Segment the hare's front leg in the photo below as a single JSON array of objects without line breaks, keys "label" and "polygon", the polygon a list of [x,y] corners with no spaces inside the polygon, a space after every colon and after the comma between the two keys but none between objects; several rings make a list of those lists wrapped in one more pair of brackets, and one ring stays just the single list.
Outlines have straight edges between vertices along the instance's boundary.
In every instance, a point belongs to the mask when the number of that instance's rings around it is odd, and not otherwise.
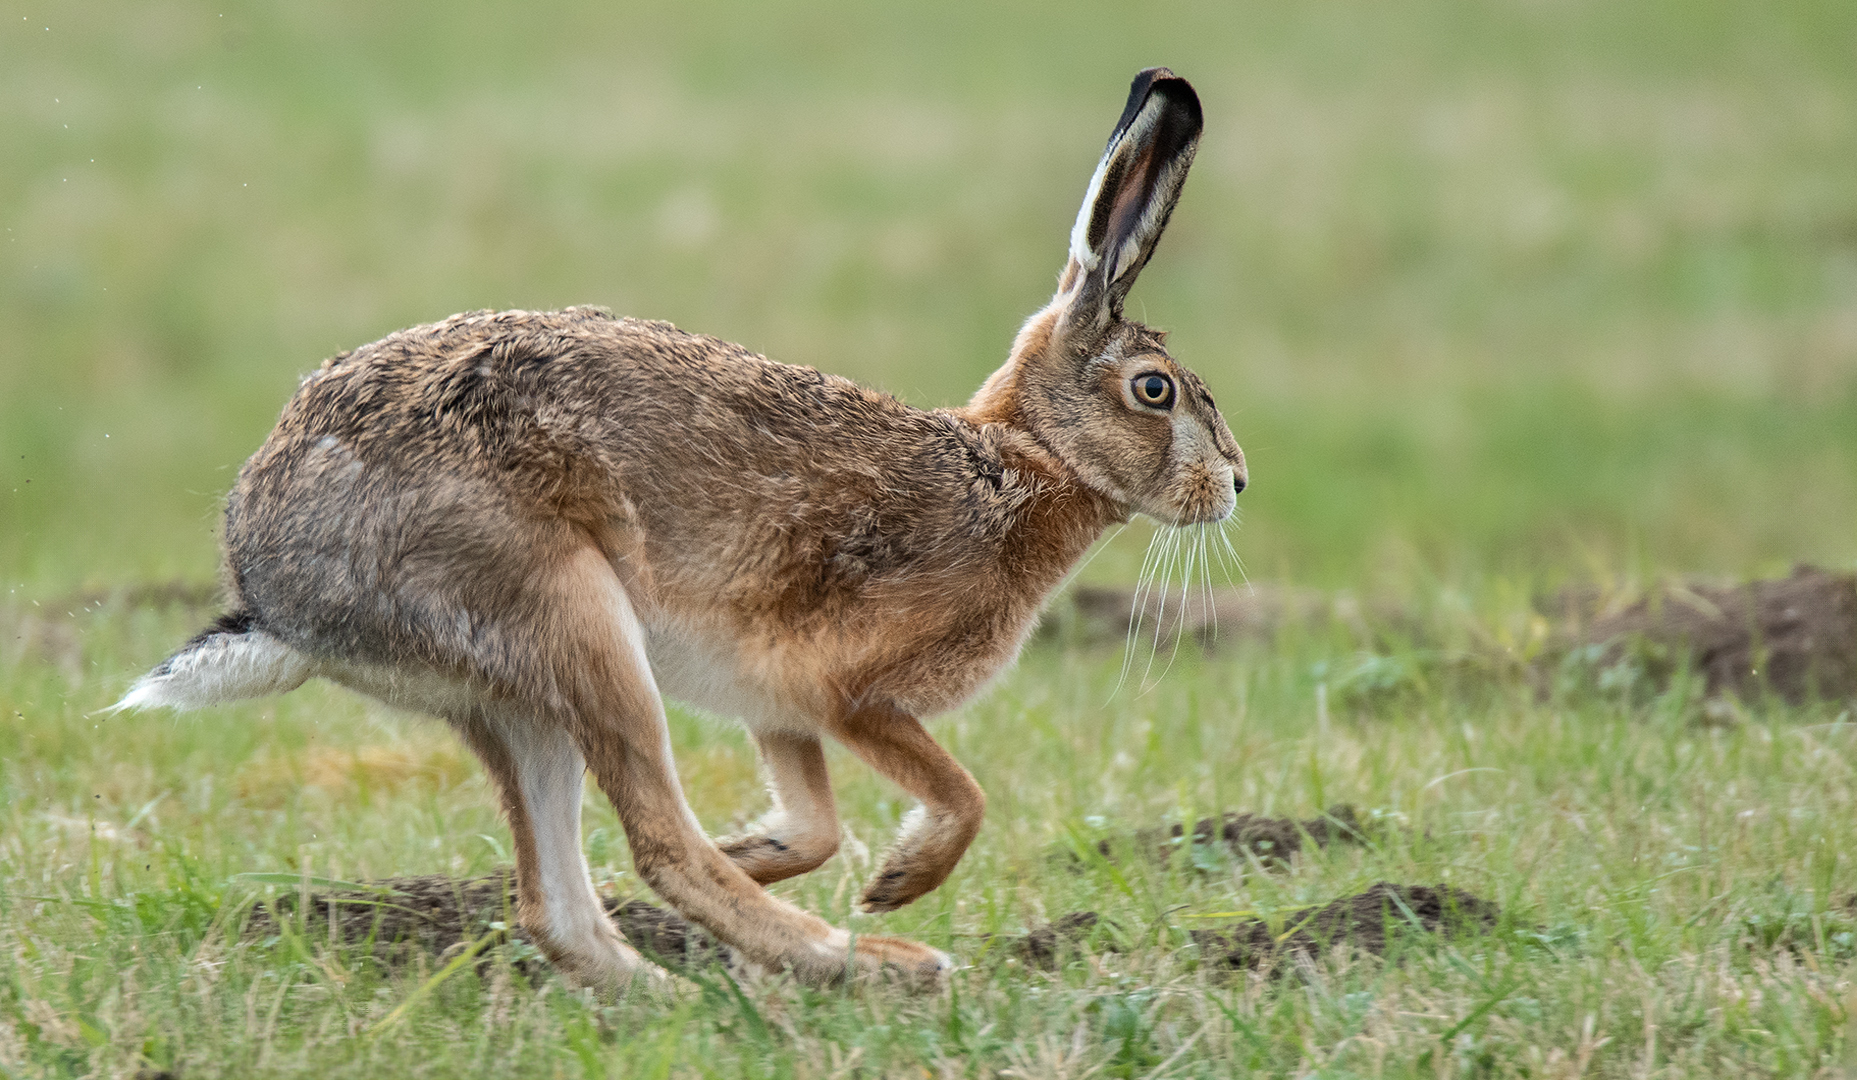
[{"label": "hare's front leg", "polygon": [[942,884],[978,833],[984,814],[986,797],[970,773],[934,741],[918,720],[891,707],[860,709],[833,727],[833,734],[863,760],[923,803],[909,814],[882,867],[862,896],[864,910],[879,913],[902,907]]},{"label": "hare's front leg", "polygon": [[838,848],[838,825],[834,800],[822,747],[817,736],[776,731],[757,733],[756,738],[767,774],[774,807],[743,834],[718,840],[718,847],[756,882],[765,885],[811,871],[831,857]]}]

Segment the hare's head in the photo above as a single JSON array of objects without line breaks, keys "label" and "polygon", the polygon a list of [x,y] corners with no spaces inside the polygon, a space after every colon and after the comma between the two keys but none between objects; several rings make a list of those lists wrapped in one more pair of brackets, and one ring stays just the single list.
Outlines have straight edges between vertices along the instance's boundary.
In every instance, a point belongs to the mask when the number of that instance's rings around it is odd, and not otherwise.
[{"label": "hare's head", "polygon": [[978,392],[969,410],[1018,422],[1072,468],[1088,485],[1124,506],[1175,526],[1227,518],[1248,480],[1243,455],[1204,383],[1170,356],[1164,346],[1165,334],[1123,317],[1124,299],[1153,251],[1180,194],[1203,125],[1199,100],[1189,83],[1163,68],[1152,68],[1134,78],[1128,102],[1089,185],[1071,237],[1069,257],[1053,301],[1021,329],[1009,360]]}]

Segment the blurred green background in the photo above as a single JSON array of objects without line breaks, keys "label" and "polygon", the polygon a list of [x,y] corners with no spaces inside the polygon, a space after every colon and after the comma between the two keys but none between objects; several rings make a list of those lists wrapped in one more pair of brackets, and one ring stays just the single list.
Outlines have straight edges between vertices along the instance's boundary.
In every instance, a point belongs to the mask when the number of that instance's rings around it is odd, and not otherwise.
[{"label": "blurred green background", "polygon": [[[1857,563],[1857,5],[1844,1],[1204,3],[733,4],[270,4],[94,1],[20,4],[0,28],[0,576],[26,593],[214,574],[218,500],[301,376],[329,354],[461,309],[594,303],[739,341],[776,358],[842,373],[928,406],[960,402],[1002,358],[1017,323],[1049,296],[1078,199],[1135,69],[1164,63],[1195,81],[1208,117],[1200,158],[1172,228],[1131,303],[1214,388],[1254,467],[1236,542],[1254,578],[1364,587],[1694,572],[1767,573],[1796,560]],[[1095,577],[1132,579],[1145,537],[1132,529],[1089,569]]]}]

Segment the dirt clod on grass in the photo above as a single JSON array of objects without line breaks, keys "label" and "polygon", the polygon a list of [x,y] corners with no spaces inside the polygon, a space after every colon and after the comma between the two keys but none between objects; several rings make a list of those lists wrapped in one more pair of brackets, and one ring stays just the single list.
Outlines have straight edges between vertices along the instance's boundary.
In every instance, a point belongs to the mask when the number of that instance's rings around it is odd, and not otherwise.
[{"label": "dirt clod on grass", "polygon": [[1564,592],[1553,604],[1568,626],[1568,637],[1575,646],[1601,647],[1600,667],[1635,658],[1647,668],[1646,674],[1661,683],[1683,662],[1704,677],[1709,697],[1732,694],[1750,701],[1770,692],[1796,705],[1816,695],[1831,700],[1857,696],[1857,577],[1801,564],[1788,578],[1733,585],[1667,585],[1622,606],[1586,589]]},{"label": "dirt clod on grass", "polygon": [[[440,956],[491,933],[505,934],[510,941],[527,941],[527,934],[516,925],[516,899],[513,870],[505,870],[478,878],[455,879],[439,875],[392,878],[366,883],[366,890],[331,890],[310,892],[308,919],[297,918],[300,893],[279,894],[271,907],[257,905],[244,931],[247,939],[262,940],[280,936],[279,917],[288,922],[292,931],[318,942],[332,940],[330,921],[334,920],[334,939],[350,947],[370,946],[376,956],[390,963],[401,961],[416,951]],[[607,899],[607,913],[632,946],[669,966],[703,965],[721,959],[725,950],[712,937],[675,913],[637,899]]]},{"label": "dirt clod on grass", "polygon": [[1036,966],[1047,969],[1055,969],[1063,952],[1076,947],[1101,920],[1098,914],[1092,911],[1079,911],[1065,915],[1050,923],[1035,928],[1006,947],[1007,954],[1018,957]]},{"label": "dirt clod on grass", "polygon": [[[1354,807],[1345,804],[1330,808],[1325,814],[1309,819],[1275,818],[1243,812],[1226,812],[1216,817],[1205,817],[1195,823],[1191,836],[1192,845],[1221,844],[1234,855],[1286,861],[1304,848],[1305,842],[1319,848],[1337,842],[1360,842],[1364,836]],[[1098,852],[1114,859],[1127,844],[1138,852],[1153,852],[1163,863],[1188,844],[1185,826],[1179,822],[1171,826],[1140,830],[1128,839],[1111,837],[1098,842]]]},{"label": "dirt clod on grass", "polygon": [[1385,955],[1393,942],[1416,933],[1449,935],[1486,932],[1497,924],[1501,911],[1496,904],[1450,886],[1409,886],[1380,881],[1363,892],[1317,907],[1294,912],[1282,920],[1283,929],[1276,932],[1263,919],[1249,920],[1225,928],[1193,931],[1191,935],[1207,962],[1233,968],[1257,968],[1278,959],[1315,955],[1336,945],[1346,945],[1374,955]]},{"label": "dirt clod on grass", "polygon": [[[1487,932],[1497,924],[1501,914],[1498,905],[1452,886],[1410,886],[1381,881],[1366,890],[1319,907],[1305,908],[1282,917],[1277,932],[1263,919],[1249,919],[1221,928],[1188,932],[1207,963],[1228,968],[1258,969],[1276,960],[1315,955],[1338,944],[1383,957],[1393,942],[1417,934],[1463,934]],[[1064,953],[1080,948],[1103,921],[1096,912],[1084,911],[1067,914],[1010,942],[1005,953],[1046,969],[1055,969]]]},{"label": "dirt clod on grass", "polygon": [[269,904],[255,905],[245,929],[246,938],[262,940],[285,934],[279,922],[287,922],[289,931],[316,941],[336,940],[348,946],[372,945],[375,954],[387,959],[412,949],[439,955],[462,943],[470,943],[492,930],[492,923],[515,926],[514,872],[506,871],[477,878],[456,879],[440,875],[401,877],[366,883],[366,890],[310,891],[307,918],[300,915],[301,894],[295,891],[282,892]]}]

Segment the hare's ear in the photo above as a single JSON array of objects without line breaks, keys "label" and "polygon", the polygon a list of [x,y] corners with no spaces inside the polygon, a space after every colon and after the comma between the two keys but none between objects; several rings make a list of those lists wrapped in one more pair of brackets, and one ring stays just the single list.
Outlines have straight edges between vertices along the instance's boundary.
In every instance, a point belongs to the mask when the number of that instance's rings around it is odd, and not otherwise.
[{"label": "hare's ear", "polygon": [[1072,294],[1068,313],[1072,321],[1100,325],[1119,315],[1130,288],[1152,253],[1178,199],[1204,124],[1199,99],[1189,83],[1163,67],[1142,70],[1133,81],[1127,103],[1090,183],[1071,235],[1069,261],[1060,288]]}]

